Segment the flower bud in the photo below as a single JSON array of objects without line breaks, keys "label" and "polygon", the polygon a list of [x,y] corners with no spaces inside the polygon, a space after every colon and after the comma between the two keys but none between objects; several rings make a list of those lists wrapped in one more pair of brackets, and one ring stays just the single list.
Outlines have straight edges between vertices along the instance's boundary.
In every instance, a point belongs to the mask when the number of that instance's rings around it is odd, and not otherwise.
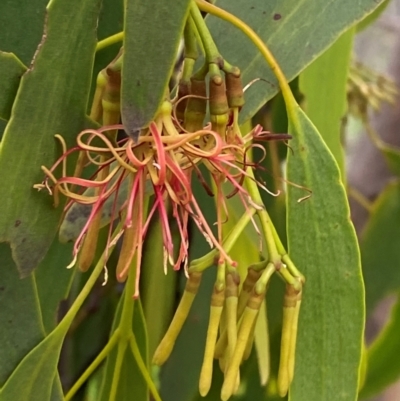
[{"label": "flower bud", "polygon": [[171,323],[165,335],[157,348],[153,357],[153,363],[160,366],[166,361],[171,353],[177,338],[187,317],[194,299],[197,293],[201,280],[201,273],[197,272],[194,272],[189,275],[189,279],[187,280],[184,292],[178,307]]},{"label": "flower bud", "polygon": [[210,389],[211,385],[213,369],[213,358],[216,340],[222,312],[225,296],[224,291],[218,290],[215,285],[211,300],[210,315],[203,361],[199,383],[199,392],[203,397],[207,395]]}]

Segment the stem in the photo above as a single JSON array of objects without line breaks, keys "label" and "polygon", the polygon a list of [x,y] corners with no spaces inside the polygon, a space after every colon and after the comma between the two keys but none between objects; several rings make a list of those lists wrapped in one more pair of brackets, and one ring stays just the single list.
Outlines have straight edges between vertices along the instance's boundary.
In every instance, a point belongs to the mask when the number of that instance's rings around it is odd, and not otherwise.
[{"label": "stem", "polygon": [[117,354],[117,355],[114,367],[112,383],[109,397],[109,401],[116,401],[117,392],[119,383],[120,374],[124,357],[125,355],[125,351],[127,347],[127,342],[125,341],[119,341],[118,345]]},{"label": "stem", "polygon": [[[100,274],[103,269],[105,262],[105,257],[106,251],[104,251],[102,255],[99,259],[92,273],[83,288],[74,302],[58,326],[60,327],[65,325],[65,329],[68,329],[80,308],[96,282]],[[112,238],[115,238],[117,233],[120,231],[122,225],[120,223],[115,230],[113,234]],[[108,255],[110,256],[116,244],[110,246],[108,250]]]},{"label": "stem", "polygon": [[275,267],[271,262],[264,270],[259,278],[256,283],[254,289],[257,294],[260,295],[266,292],[267,286],[269,281],[271,277],[275,271]]},{"label": "stem", "polygon": [[137,344],[134,334],[132,332],[132,334],[129,341],[130,347],[134,357],[143,376],[155,401],[162,401],[160,396],[151,378],[145,363],[144,362]]},{"label": "stem", "polygon": [[218,17],[230,23],[242,31],[255,45],[264,57],[277,79],[281,89],[286,105],[288,114],[290,115],[293,120],[297,122],[296,109],[299,107],[292,93],[288,83],[283,73],[273,55],[262,40],[254,31],[254,30],[237,17],[224,10],[217,7],[203,0],[194,0],[200,10]]},{"label": "stem", "polygon": [[194,60],[197,60],[198,56],[197,41],[196,36],[196,27],[193,19],[191,15],[189,15],[184,29],[184,38],[185,50],[184,52],[185,58],[190,58]]},{"label": "stem", "polygon": [[[120,377],[121,367],[130,338],[134,335],[132,329],[132,322],[134,310],[134,300],[131,295],[130,289],[134,288],[135,286],[136,277],[137,255],[135,255],[130,264],[128,278],[125,285],[123,297],[123,305],[117,331],[118,329],[120,334],[119,339],[117,355],[111,390],[109,398],[110,401],[115,401]],[[140,222],[139,227],[143,226]]]},{"label": "stem", "polygon": [[98,42],[96,46],[96,52],[102,50],[107,47],[112,45],[123,41],[124,34],[123,30],[122,32],[117,33],[106,38]]},{"label": "stem", "polygon": [[[232,248],[235,244],[242,232],[245,228],[253,216],[257,211],[253,208],[249,208],[241,217],[234,227],[224,240],[223,245],[224,250],[228,253]],[[200,258],[192,262],[189,268],[189,272],[199,272],[203,271],[213,264],[214,260],[218,255],[218,249],[213,249],[212,251]]]},{"label": "stem", "polygon": [[206,58],[209,63],[213,63],[218,65],[222,58],[217,48],[211,35],[198,7],[196,3],[192,2],[190,10],[191,17],[192,17],[195,24],[199,33],[205,50]]},{"label": "stem", "polygon": [[[280,260],[281,260],[274,237],[274,231],[273,224],[270,218],[268,213],[264,207],[262,210],[256,210],[259,217],[267,246],[269,260],[273,263],[278,270],[281,264]],[[248,177],[245,178],[245,183],[248,192],[250,196],[254,202],[261,206],[263,205],[262,199],[257,186],[254,176],[252,168],[248,167],[246,170]]]}]

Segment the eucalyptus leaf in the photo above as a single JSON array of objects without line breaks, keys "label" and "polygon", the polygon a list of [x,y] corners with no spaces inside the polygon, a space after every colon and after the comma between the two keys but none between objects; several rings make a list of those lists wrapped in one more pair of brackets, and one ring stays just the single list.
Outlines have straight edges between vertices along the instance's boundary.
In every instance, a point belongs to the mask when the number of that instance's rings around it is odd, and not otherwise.
[{"label": "eucalyptus leaf", "polygon": [[22,361],[14,371],[0,391],[0,399],[3,401],[46,401],[54,397],[54,381],[58,375],[57,368],[62,345],[68,326],[60,326],[35,347]]},{"label": "eucalyptus leaf", "polygon": [[1,73],[0,84],[0,119],[8,120],[10,116],[12,106],[17,92],[20,80],[26,68],[18,58],[13,54],[0,51],[0,69]]},{"label": "eucalyptus leaf", "polygon": [[398,356],[400,353],[400,343],[399,339],[400,325],[400,303],[398,298],[396,303],[392,310],[391,316],[389,321],[377,338],[372,344],[368,350],[367,355],[368,365],[365,383],[360,393],[360,399],[368,398],[383,391],[386,387],[398,380],[400,376],[400,362]]},{"label": "eucalyptus leaf", "polygon": [[321,134],[324,141],[334,156],[340,168],[342,180],[345,178],[344,163],[344,153],[341,138],[344,117],[347,110],[347,83],[349,67],[351,57],[354,34],[354,29],[350,29],[342,35],[339,38],[332,46],[303,71],[300,77],[300,89],[304,96],[304,108],[308,116]]},{"label": "eucalyptus leaf", "polygon": [[[291,80],[327,48],[345,31],[374,10],[384,0],[362,0],[350,2],[346,0],[327,1],[323,0],[289,0],[283,1],[245,0],[217,0],[216,5],[230,12],[240,18],[252,27],[269,47],[289,80]],[[250,41],[240,32],[229,25],[212,17],[207,19],[210,30],[224,58],[231,63],[241,68],[243,82],[248,83],[256,78],[262,78],[268,81],[254,84],[246,93],[246,103],[241,113],[241,121],[245,122],[254,115],[267,100],[271,98],[280,90],[273,73],[266,65],[261,55]]]},{"label": "eucalyptus leaf", "polygon": [[[52,0],[48,7],[45,29],[39,49],[31,66],[22,78],[9,122],[6,128],[0,149],[0,171],[8,171],[0,177],[0,196],[2,200],[2,212],[0,218],[0,241],[6,241],[10,243],[16,265],[21,275],[28,275],[44,257],[54,237],[62,208],[54,209],[49,195],[35,191],[32,186],[43,181],[43,174],[40,170],[41,165],[51,166],[60,154],[60,148],[54,138],[54,134],[62,134],[69,147],[79,131],[83,129],[86,123],[86,108],[96,42],[96,29],[101,0],[91,0],[83,2],[78,0]],[[70,30],[73,22],[74,29]]]},{"label": "eucalyptus leaf", "polygon": [[137,0],[126,0],[124,32],[124,50],[122,72],[121,105],[122,121],[128,135],[137,138],[141,128],[147,126],[154,117],[166,95],[166,90],[170,79],[187,16],[190,0],[177,0],[173,2],[161,2],[157,0],[149,0],[145,2]]},{"label": "eucalyptus leaf", "polygon": [[306,191],[289,185],[287,200],[287,226],[289,254],[306,278],[303,293],[303,300],[300,312],[294,380],[289,392],[289,401],[353,401],[357,400],[358,380],[358,370],[360,362],[364,324],[364,293],[359,252],[355,233],[349,215],[349,209],[344,188],[341,182],[339,170],[332,156],[317,130],[301,109],[296,106],[289,115],[289,131],[293,136],[291,143],[293,156],[289,150],[288,157],[287,174],[290,181],[312,190],[312,197],[300,202]]},{"label": "eucalyptus leaf", "polygon": [[0,302],[1,306],[0,313],[0,336],[1,340],[0,353],[0,386],[4,384],[6,380],[25,355],[44,338],[45,333],[42,323],[40,306],[35,283],[34,277],[30,276],[24,279],[20,279],[11,256],[11,251],[7,244],[0,244],[0,258],[1,262],[0,277]]},{"label": "eucalyptus leaf", "polygon": [[13,53],[26,65],[30,64],[41,40],[46,17],[46,6],[49,0],[24,0],[16,2],[15,0],[2,0],[0,4],[0,50]]},{"label": "eucalyptus leaf", "polygon": [[[37,290],[37,295],[39,299],[41,308],[41,314],[44,327],[47,333],[51,332],[56,327],[60,302],[67,297],[75,270],[66,268],[70,263],[72,259],[72,246],[60,244],[56,238],[45,257],[34,272],[34,276]],[[57,281],[57,285],[53,284]]]},{"label": "eucalyptus leaf", "polygon": [[360,245],[362,258],[363,272],[366,290],[366,301],[367,313],[370,314],[381,299],[390,294],[396,291],[400,288],[400,279],[397,268],[400,258],[400,226],[392,223],[400,220],[400,182],[393,182],[387,186],[374,203],[369,219],[361,235]]}]

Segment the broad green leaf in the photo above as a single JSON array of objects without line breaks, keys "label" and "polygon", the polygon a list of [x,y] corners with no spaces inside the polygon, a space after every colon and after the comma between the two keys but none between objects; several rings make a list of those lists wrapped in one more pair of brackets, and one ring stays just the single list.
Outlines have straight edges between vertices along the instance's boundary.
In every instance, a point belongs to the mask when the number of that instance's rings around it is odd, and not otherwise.
[{"label": "broad green leaf", "polygon": [[0,391],[0,399],[3,401],[13,401],[17,400],[24,401],[45,401],[50,400],[54,390],[53,388],[54,382],[58,374],[57,369],[62,344],[68,328],[66,324],[55,330],[34,348],[22,361],[14,371]]},{"label": "broad green leaf", "polygon": [[40,307],[34,277],[30,276],[24,279],[20,279],[11,256],[11,252],[7,244],[0,244],[0,258],[1,262],[0,275],[0,302],[1,306],[0,313],[0,336],[1,340],[0,353],[0,386],[4,384],[6,380],[14,369],[27,353],[43,339],[44,335],[44,329],[42,324]]},{"label": "broad green leaf", "polygon": [[[72,259],[72,245],[60,244],[56,238],[52,244],[48,252],[33,274],[35,278],[37,293],[40,302],[42,319],[45,330],[48,333],[55,328],[57,321],[57,315],[60,302],[67,297],[68,293],[75,270],[66,268]],[[57,281],[57,285],[53,284]]]},{"label": "broad green leaf", "polygon": [[8,120],[10,116],[11,110],[17,91],[21,77],[25,71],[27,69],[14,54],[0,51],[0,69],[1,73],[0,84],[0,119]]},{"label": "broad green leaf", "polygon": [[0,4],[0,50],[13,53],[26,65],[30,64],[41,40],[46,17],[46,6],[49,0],[24,0],[16,2],[15,0],[2,0]]},{"label": "broad green leaf", "polygon": [[56,376],[53,383],[52,391],[50,397],[50,401],[64,401],[63,392],[61,381],[60,377],[57,374]]},{"label": "broad green leaf", "polygon": [[41,165],[51,166],[60,154],[60,148],[54,138],[54,134],[62,134],[69,146],[77,134],[85,125],[86,117],[85,113],[96,41],[95,35],[100,4],[100,0],[81,1],[53,0],[49,5],[47,15],[45,30],[41,45],[31,66],[22,78],[10,120],[6,128],[0,149],[0,171],[8,171],[0,177],[0,196],[2,200],[2,212],[0,218],[0,241],[6,241],[10,243],[18,270],[22,275],[26,275],[35,268],[47,252],[55,233],[62,208],[54,210],[51,197],[45,193],[39,193],[31,187],[43,180],[43,174],[40,169]]},{"label": "broad green leaf", "polygon": [[400,376],[400,362],[398,357],[400,353],[400,343],[399,339],[400,325],[400,303],[398,298],[397,302],[393,308],[389,322],[385,327],[376,340],[372,344],[367,353],[368,362],[367,375],[364,386],[360,393],[360,399],[368,398],[382,391],[388,386],[398,380]]},{"label": "broad green leaf", "polygon": [[161,2],[157,0],[148,0],[144,2],[136,0],[126,0],[124,50],[122,72],[121,105],[122,119],[126,132],[134,137],[138,136],[141,128],[147,126],[154,117],[164,99],[174,64],[187,15],[190,0],[177,0],[173,2]]},{"label": "broad green leaf", "polygon": [[[19,400],[24,401],[44,401],[51,400],[58,396],[58,373],[57,369],[62,345],[65,337],[71,325],[89,292],[97,280],[98,275],[103,265],[99,264],[89,278],[86,283],[82,291],[64,317],[54,330],[48,335],[37,345],[28,352],[11,374],[0,391],[0,399],[3,401]],[[15,275],[18,271],[14,270]]]},{"label": "broad green leaf", "polygon": [[[255,0],[250,3],[246,0],[218,0],[216,5],[230,12],[248,23],[268,45],[284,72],[286,77],[291,80],[297,75],[345,31],[374,10],[383,0],[363,0],[357,1],[339,0],[327,2],[326,0],[299,0],[273,1]],[[280,90],[274,76],[253,44],[239,30],[212,17],[207,21],[212,34],[224,58],[231,63],[241,68],[243,82],[247,83],[256,78],[264,78],[268,83],[261,82],[254,84],[246,93],[246,104],[241,113],[241,121],[247,121],[269,99]]]},{"label": "broad green leaf", "polygon": [[[131,401],[133,393],[138,401],[145,401],[149,399],[149,393],[147,384],[141,372],[128,344],[124,351],[121,369],[119,375],[115,377],[116,367],[116,363],[119,343],[117,344],[108,356],[104,370],[102,386],[98,399],[100,401]],[[148,367],[147,342],[147,337],[145,325],[145,321],[140,301],[131,301],[135,303],[133,313],[132,328],[143,360]],[[122,296],[116,313],[112,332],[118,325],[120,320],[124,297]],[[117,389],[113,399],[110,395],[114,380],[118,380]],[[130,288],[125,287],[125,291],[130,291]],[[124,342],[124,339],[119,340]]]},{"label": "broad green leaf", "polygon": [[393,222],[400,222],[400,182],[395,182],[388,185],[375,202],[366,226],[361,236],[360,246],[362,259],[363,270],[366,292],[366,305],[368,314],[372,312],[374,308],[381,299],[400,288],[400,277],[397,268],[400,258],[400,225]]},{"label": "broad green leaf", "polygon": [[290,401],[353,401],[357,399],[358,375],[364,326],[364,293],[359,252],[355,232],[350,220],[346,194],[340,179],[339,169],[332,156],[315,127],[300,108],[296,107],[292,112],[289,131],[293,136],[290,144],[294,154],[289,151],[287,171],[289,180],[312,190],[312,196],[302,202],[297,201],[305,195],[305,191],[288,185],[287,212],[287,231],[290,256],[306,277],[300,314],[298,338],[296,349],[296,363],[294,379],[289,394]]},{"label": "broad green leaf", "polygon": [[308,116],[320,133],[323,139],[335,158],[340,168],[342,180],[345,176],[344,165],[344,156],[341,138],[344,117],[347,109],[347,79],[352,49],[354,33],[354,29],[350,29],[345,33],[325,52],[306,68],[300,76],[300,89],[304,96],[304,108]]}]

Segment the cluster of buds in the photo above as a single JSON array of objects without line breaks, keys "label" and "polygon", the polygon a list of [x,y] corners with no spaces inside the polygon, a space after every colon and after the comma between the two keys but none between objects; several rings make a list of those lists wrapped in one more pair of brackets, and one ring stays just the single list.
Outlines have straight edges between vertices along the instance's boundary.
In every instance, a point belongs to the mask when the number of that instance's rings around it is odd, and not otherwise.
[{"label": "cluster of buds", "polygon": [[[240,380],[240,364],[249,358],[254,342],[255,327],[260,311],[262,303],[264,302],[269,280],[276,270],[272,263],[261,262],[250,266],[245,279],[240,287],[240,277],[234,269],[227,269],[224,280],[216,280],[211,298],[210,314],[203,362],[199,382],[199,391],[202,396],[206,396],[210,390],[213,373],[213,359],[217,359],[221,370],[224,374],[224,381],[221,391],[221,400],[225,401],[238,391]],[[284,398],[294,377],[295,350],[297,333],[297,327],[301,301],[302,283],[300,279],[293,284],[287,284],[284,298],[283,313],[283,320],[280,363],[277,382],[279,395]],[[189,276],[184,292],[177,310],[168,330],[157,349],[152,362],[160,366],[168,359],[180,331],[187,316],[200,284],[201,272],[192,271]]]},{"label": "cluster of buds", "polygon": [[363,121],[367,119],[368,111],[370,107],[375,111],[379,111],[382,103],[387,103],[394,104],[398,95],[398,91],[395,82],[389,78],[379,74],[359,62],[353,62],[350,66],[349,75],[347,85],[347,95],[351,113],[357,117],[361,117]]},{"label": "cluster of buds", "polygon": [[[221,59],[216,63],[207,64],[196,74],[192,73],[194,61],[190,52],[185,56],[185,64],[176,99],[166,99],[154,119],[140,133],[138,139],[118,136],[123,127],[120,123],[120,56],[99,74],[97,90],[94,99],[91,116],[102,124],[103,128],[83,130],[77,137],[75,147],[68,150],[62,136],[57,136],[65,152],[51,168],[41,167],[47,177],[37,188],[46,188],[53,195],[56,206],[60,201],[60,194],[67,199],[60,231],[60,240],[74,241],[72,268],[75,264],[82,270],[86,270],[93,264],[100,228],[109,225],[108,238],[102,260],[105,268],[109,256],[117,241],[122,240],[115,274],[118,281],[124,282],[131,273],[135,275],[134,297],[138,297],[143,244],[152,218],[158,214],[161,224],[164,255],[164,270],[183,268],[188,279],[184,293],[169,329],[155,353],[153,363],[162,365],[170,354],[199,287],[203,270],[216,262],[218,273],[211,300],[210,317],[203,364],[199,384],[200,393],[204,396],[208,393],[211,383],[213,358],[217,358],[225,377],[221,395],[222,400],[227,400],[237,389],[240,382],[239,369],[241,362],[248,358],[253,342],[255,324],[272,274],[277,271],[287,283],[284,305],[284,317],[280,368],[278,382],[280,395],[286,394],[293,376],[296,334],[303,278],[291,261],[276,235],[259,195],[259,189],[269,192],[266,187],[255,179],[253,171],[258,165],[252,161],[250,153],[255,146],[265,150],[258,142],[268,140],[283,140],[291,138],[285,134],[271,134],[258,125],[245,135],[240,132],[238,118],[244,99],[239,69],[231,66]],[[254,216],[257,212],[260,216],[266,243],[270,244],[266,260],[251,267],[241,287],[236,269],[237,264],[228,253],[250,220],[260,234]],[[202,183],[207,194],[216,198],[216,234],[206,219],[192,191],[192,181],[195,176]],[[189,242],[188,225],[191,220],[214,250],[188,265]],[[238,196],[246,213],[228,236],[224,235],[223,225],[228,218],[227,198]],[[169,219],[173,217],[179,234],[179,249],[174,249]],[[78,154],[74,174],[68,174],[67,162],[74,154]],[[204,124],[208,104],[211,122]],[[206,183],[211,176],[212,186]]]}]

